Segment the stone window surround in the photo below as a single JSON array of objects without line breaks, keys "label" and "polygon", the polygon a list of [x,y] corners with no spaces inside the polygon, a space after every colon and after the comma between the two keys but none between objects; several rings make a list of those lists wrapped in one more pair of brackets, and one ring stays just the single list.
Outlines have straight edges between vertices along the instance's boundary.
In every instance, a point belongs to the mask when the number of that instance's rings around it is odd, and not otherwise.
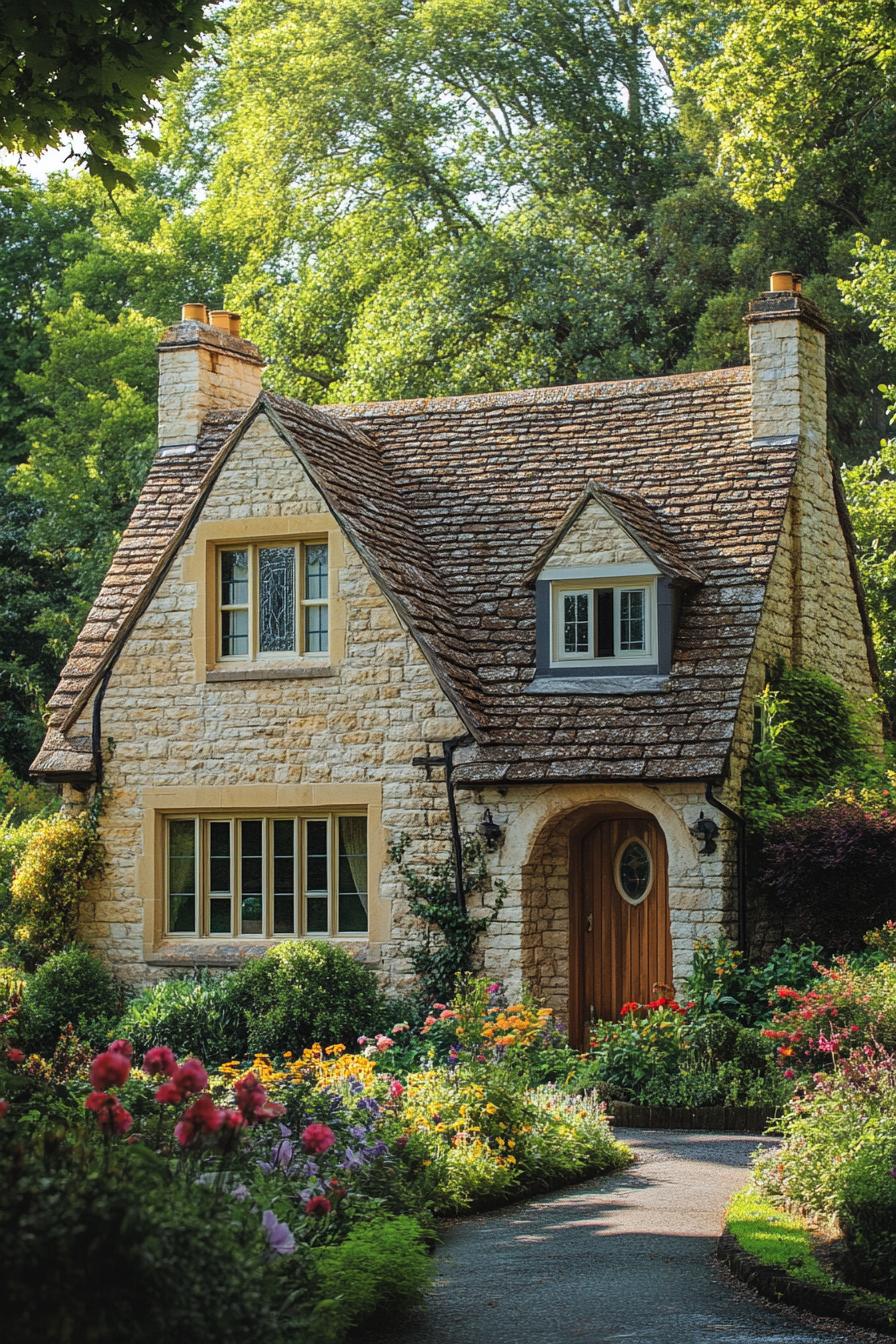
[{"label": "stone window surround", "polygon": [[232,962],[234,953],[263,952],[285,938],[234,937],[229,939],[166,935],[166,819],[173,815],[252,813],[256,815],[279,812],[353,812],[366,814],[368,854],[368,933],[359,935],[343,934],[316,935],[319,940],[363,948],[389,940],[391,915],[386,901],[380,898],[380,877],[387,858],[382,822],[382,785],[361,783],[290,785],[255,784],[215,787],[169,787],[143,790],[142,848],[137,864],[137,890],[142,895],[144,910],[144,958],[149,964],[183,963],[186,947],[204,950],[195,960]]},{"label": "stone window surround", "polygon": [[[191,640],[196,682],[259,680],[332,676],[345,651],[346,627],[345,605],[339,593],[339,569],[345,562],[343,536],[337,521],[328,513],[316,512],[310,514],[220,519],[198,522],[191,535],[192,553],[182,557],[182,580],[196,585],[196,598],[191,617]],[[328,548],[329,580],[329,656],[296,654],[294,661],[288,662],[282,656],[246,661],[218,659],[218,555],[221,549],[253,544],[262,545],[273,542],[298,544],[315,540],[326,541]]]}]

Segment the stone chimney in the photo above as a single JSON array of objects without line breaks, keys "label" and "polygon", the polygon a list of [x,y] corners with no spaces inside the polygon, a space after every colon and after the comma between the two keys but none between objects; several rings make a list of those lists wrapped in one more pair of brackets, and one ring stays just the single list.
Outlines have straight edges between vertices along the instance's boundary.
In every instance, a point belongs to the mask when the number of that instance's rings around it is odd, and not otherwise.
[{"label": "stone chimney", "polygon": [[824,448],[826,444],[826,388],[825,339],[828,329],[818,308],[801,294],[801,276],[792,272],[774,272],[771,277],[769,291],[750,303],[746,319],[749,326],[752,387],[752,432],[755,439],[800,439],[807,447]]},{"label": "stone chimney", "polygon": [[159,368],[158,438],[160,451],[175,454],[194,450],[204,416],[211,410],[249,408],[261,390],[262,358],[257,346],[239,336],[240,315],[222,310],[207,311],[205,304],[192,303],[183,305],[182,320],[166,331],[158,347]]}]

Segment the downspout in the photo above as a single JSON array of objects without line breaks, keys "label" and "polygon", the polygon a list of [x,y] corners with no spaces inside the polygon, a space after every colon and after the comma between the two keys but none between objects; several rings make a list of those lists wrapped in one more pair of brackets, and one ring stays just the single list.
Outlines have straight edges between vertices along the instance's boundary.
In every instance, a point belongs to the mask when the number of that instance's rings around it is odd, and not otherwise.
[{"label": "downspout", "polygon": [[706,802],[715,808],[734,823],[736,828],[736,884],[737,906],[737,944],[746,957],[748,948],[746,865],[746,821],[742,815],[729,807],[713,793],[713,779],[706,781],[705,794]]},{"label": "downspout", "polygon": [[466,906],[464,886],[463,855],[463,847],[458,817],[453,777],[454,759],[454,752],[457,747],[471,741],[470,734],[464,734],[442,742],[448,808],[455,876],[455,894],[458,907],[462,913],[466,913]]},{"label": "downspout", "polygon": [[92,713],[92,724],[91,747],[97,789],[101,788],[103,782],[104,768],[102,745],[101,716],[103,699],[113,670],[114,664],[114,659],[104,672],[94,699]]}]

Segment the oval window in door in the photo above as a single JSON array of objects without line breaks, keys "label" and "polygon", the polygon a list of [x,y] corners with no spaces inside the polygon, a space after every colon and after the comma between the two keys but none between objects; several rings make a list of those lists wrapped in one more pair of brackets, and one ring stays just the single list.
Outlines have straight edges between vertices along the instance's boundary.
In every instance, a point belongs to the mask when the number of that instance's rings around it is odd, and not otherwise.
[{"label": "oval window in door", "polygon": [[653,884],[654,873],[652,856],[646,846],[639,839],[628,839],[620,846],[617,852],[614,867],[614,880],[618,892],[630,905],[639,905],[649,893]]}]

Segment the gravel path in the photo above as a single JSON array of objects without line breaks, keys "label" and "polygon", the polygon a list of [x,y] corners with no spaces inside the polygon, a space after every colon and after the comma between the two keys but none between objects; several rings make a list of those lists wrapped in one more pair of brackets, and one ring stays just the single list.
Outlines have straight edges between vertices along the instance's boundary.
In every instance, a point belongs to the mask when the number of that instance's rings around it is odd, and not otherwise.
[{"label": "gravel path", "polygon": [[714,1260],[713,1252],[727,1198],[745,1181],[751,1152],[763,1141],[743,1136],[631,1130],[619,1132],[638,1154],[638,1164],[615,1176],[540,1198],[495,1213],[458,1220],[444,1228],[434,1287],[425,1304],[401,1323],[364,1334],[366,1344],[612,1344],[825,1344],[876,1338],[840,1324],[805,1321],[798,1313],[770,1306],[736,1284]]}]

